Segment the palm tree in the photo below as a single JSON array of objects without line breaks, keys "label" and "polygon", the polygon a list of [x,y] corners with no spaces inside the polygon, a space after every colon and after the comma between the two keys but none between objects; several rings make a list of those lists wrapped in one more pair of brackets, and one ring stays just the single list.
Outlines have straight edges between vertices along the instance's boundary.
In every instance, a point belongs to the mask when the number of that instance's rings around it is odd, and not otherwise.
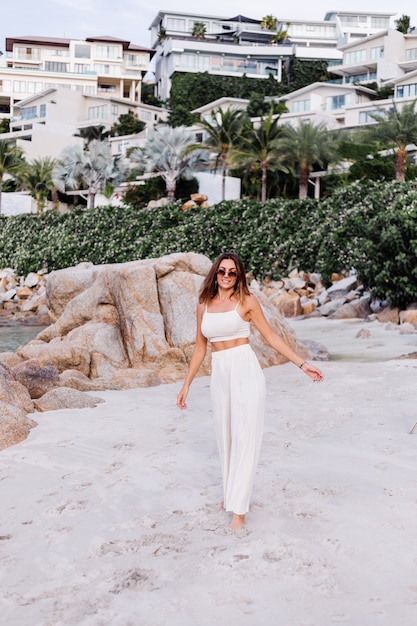
[{"label": "palm tree", "polygon": [[0,215],[1,213],[1,192],[4,174],[16,175],[22,167],[25,162],[24,160],[23,151],[15,145],[15,143],[9,140],[0,140]]},{"label": "palm tree", "polygon": [[88,196],[87,208],[94,208],[96,194],[104,190],[108,182],[115,185],[125,180],[128,174],[128,165],[118,157],[112,157],[110,143],[93,140],[84,152],[79,146],[68,146],[63,149],[58,162],[53,169],[52,176],[53,181],[58,190],[64,193],[67,190],[79,190],[86,187]]},{"label": "palm tree", "polygon": [[283,127],[279,125],[280,116],[273,116],[272,109],[267,116],[261,118],[259,126],[254,126],[251,121],[246,128],[246,132],[242,135],[240,147],[232,151],[231,159],[233,164],[242,165],[249,170],[255,171],[260,169],[261,173],[261,201],[266,201],[267,181],[267,171],[281,171],[288,173],[289,169],[284,162],[286,158],[286,154],[281,147],[280,140],[284,131]]},{"label": "palm tree", "polygon": [[394,101],[388,110],[381,110],[377,113],[371,114],[372,118],[376,120],[377,124],[369,128],[365,131],[369,138],[378,140],[384,146],[389,146],[395,148],[395,180],[402,182],[405,180],[405,175],[407,164],[407,145],[412,144],[417,144],[417,116],[415,110],[417,99],[411,103],[405,104],[400,111]]},{"label": "palm tree", "polygon": [[108,138],[110,135],[110,131],[106,131],[104,124],[97,126],[90,126],[79,129],[79,132],[74,134],[74,136],[84,138],[84,145],[87,146],[91,141],[96,140],[101,141]]},{"label": "palm tree", "polygon": [[264,16],[261,21],[261,28],[268,30],[276,30],[278,21],[276,17],[271,14],[267,14],[269,15]]},{"label": "palm tree", "polygon": [[23,168],[18,178],[22,188],[28,190],[31,196],[36,200],[37,206],[38,214],[42,215],[48,199],[54,192],[56,188],[52,179],[52,172],[56,164],[55,159],[48,157],[35,159]]},{"label": "palm tree", "polygon": [[206,31],[206,25],[202,22],[198,21],[194,23],[192,31],[192,36],[197,38],[197,40],[205,39]]},{"label": "palm tree", "polygon": [[138,163],[142,171],[157,173],[162,177],[166,185],[167,197],[172,201],[175,197],[176,184],[179,178],[191,179],[195,170],[204,167],[207,163],[207,159],[202,151],[191,151],[187,150],[195,141],[194,134],[186,127],[172,127],[165,125],[160,125],[150,134],[143,148],[135,148],[130,155],[132,161]]},{"label": "palm tree", "polygon": [[399,19],[395,20],[396,30],[402,33],[403,34],[409,34],[414,33],[415,29],[416,28],[411,26],[411,20],[410,16],[403,14]]},{"label": "palm tree", "polygon": [[322,167],[329,161],[333,160],[337,154],[337,143],[334,139],[332,134],[326,127],[324,123],[316,124],[302,122],[296,127],[288,126],[284,127],[283,137],[280,144],[282,150],[286,152],[287,156],[289,162],[293,162],[298,173],[299,181],[299,199],[307,198],[308,184],[309,177],[315,163]]},{"label": "palm tree", "polygon": [[225,192],[227,171],[230,165],[230,159],[232,151],[238,144],[243,126],[247,118],[246,114],[241,111],[230,109],[224,110],[220,108],[211,111],[210,120],[205,119],[197,123],[204,130],[207,135],[206,141],[201,144],[196,144],[189,149],[201,149],[208,150],[215,153],[215,167],[217,170],[220,161],[222,178],[222,200],[225,200]]}]

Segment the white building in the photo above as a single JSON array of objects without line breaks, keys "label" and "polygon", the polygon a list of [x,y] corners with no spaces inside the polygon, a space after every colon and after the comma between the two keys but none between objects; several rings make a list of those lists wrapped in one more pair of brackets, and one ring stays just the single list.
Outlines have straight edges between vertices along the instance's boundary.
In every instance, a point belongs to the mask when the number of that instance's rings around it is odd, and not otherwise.
[{"label": "white building", "polygon": [[[193,14],[170,11],[159,11],[151,25],[151,46],[157,51],[151,63],[155,75],[156,93],[163,101],[169,96],[172,75],[176,72],[206,72],[219,75],[267,78],[272,75],[281,82],[283,65],[293,57],[303,60],[324,60],[331,66],[341,62],[343,55],[338,46],[367,36],[389,27],[393,13],[365,13],[361,15],[347,12],[334,12],[326,14],[325,20],[277,19],[276,30],[272,31],[261,27],[261,21],[240,15],[230,18],[197,13]],[[195,23],[202,23],[205,28],[204,37],[192,35]]]},{"label": "white building", "polygon": [[0,58],[0,118],[10,118],[15,103],[51,88],[60,88],[90,96],[109,96],[133,102],[140,102],[142,77],[148,69],[150,60],[155,52],[150,49],[132,44],[128,41],[106,36],[89,38],[82,40],[36,37],[22,37],[6,38],[5,55]]},{"label": "white building", "polygon": [[42,92],[22,100],[13,106],[13,116],[10,124],[11,132],[0,135],[1,139],[15,139],[18,146],[23,149],[28,160],[48,156],[52,158],[57,158],[64,147],[71,145],[83,145],[83,139],[76,136],[81,129],[92,126],[102,126],[105,131],[109,130],[122,114],[126,114],[131,111],[149,127],[153,127],[155,123],[167,121],[168,110],[117,97],[101,95],[84,95],[80,92],[61,88],[50,88]]}]

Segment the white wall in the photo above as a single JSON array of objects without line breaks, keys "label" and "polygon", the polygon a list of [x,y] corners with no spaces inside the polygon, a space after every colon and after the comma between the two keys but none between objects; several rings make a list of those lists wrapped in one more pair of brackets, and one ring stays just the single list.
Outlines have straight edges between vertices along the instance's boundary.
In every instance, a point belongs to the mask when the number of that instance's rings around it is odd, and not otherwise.
[{"label": "white wall", "polygon": [[[199,192],[208,196],[208,201],[209,205],[213,205],[222,201],[222,176],[219,174],[215,174],[204,172],[198,172],[194,174],[199,183]],[[238,200],[241,196],[241,180],[238,178],[226,176],[225,200]]]},{"label": "white wall", "polygon": [[9,193],[1,193],[1,211],[2,215],[9,216],[17,215],[25,213],[37,212],[36,203],[30,196],[24,193],[14,192]]}]

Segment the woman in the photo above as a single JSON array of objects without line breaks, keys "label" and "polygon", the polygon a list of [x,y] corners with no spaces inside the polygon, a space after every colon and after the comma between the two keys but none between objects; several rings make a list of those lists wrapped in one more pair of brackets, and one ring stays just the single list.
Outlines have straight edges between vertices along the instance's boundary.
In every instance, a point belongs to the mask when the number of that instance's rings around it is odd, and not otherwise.
[{"label": "woman", "polygon": [[211,344],[212,356],[211,395],[217,440],[221,461],[224,497],[222,506],[233,513],[231,529],[242,530],[245,524],[245,515],[249,509],[249,504],[263,433],[265,393],[265,379],[258,361],[249,344],[250,323],[254,324],[269,345],[295,364],[314,381],[322,381],[323,376],[320,370],[304,361],[287,343],[272,330],[263,313],[257,298],[249,291],[244,267],[239,257],[234,252],[224,252],[217,258],[205,279],[202,286],[197,307],[197,329],[195,345],[184,384],[176,399],[179,409],[185,409],[189,388],[206,354],[208,339]]}]

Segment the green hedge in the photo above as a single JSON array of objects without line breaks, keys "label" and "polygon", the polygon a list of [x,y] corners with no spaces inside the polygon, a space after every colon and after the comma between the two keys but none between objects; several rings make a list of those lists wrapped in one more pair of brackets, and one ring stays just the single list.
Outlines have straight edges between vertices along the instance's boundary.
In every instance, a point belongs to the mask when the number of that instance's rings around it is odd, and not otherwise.
[{"label": "green hedge", "polygon": [[411,182],[354,184],[338,190],[323,201],[274,199],[263,203],[252,200],[228,201],[206,209],[199,208],[183,212],[179,203],[152,210],[136,206],[102,207],[87,211],[79,210],[61,215],[50,212],[42,219],[32,215],[0,218],[0,267],[12,267],[21,275],[44,267],[49,271],[89,261],[95,264],[121,262],[161,256],[168,253],[190,251],[202,253],[213,259],[222,251],[232,249],[240,254],[247,268],[260,280],[268,276],[279,278],[293,268],[320,272],[328,284],[332,272],[348,272],[354,268],[365,285],[377,296],[402,306],[417,300],[417,185]]}]

